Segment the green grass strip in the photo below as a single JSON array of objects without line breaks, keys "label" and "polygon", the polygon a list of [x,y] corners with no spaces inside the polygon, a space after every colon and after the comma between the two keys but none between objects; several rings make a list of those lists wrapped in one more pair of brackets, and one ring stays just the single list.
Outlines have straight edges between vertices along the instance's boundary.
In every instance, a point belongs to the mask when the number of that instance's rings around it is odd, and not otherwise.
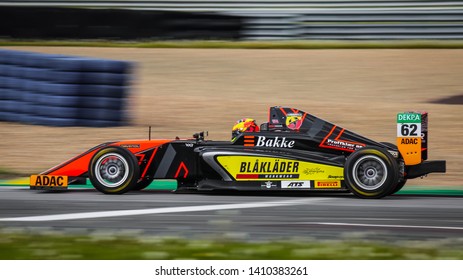
[{"label": "green grass strip", "polygon": [[176,237],[161,237],[145,235],[135,232],[130,233],[112,232],[89,232],[85,234],[70,234],[63,232],[42,231],[34,233],[29,230],[14,228],[0,228],[0,260],[60,260],[64,259],[105,260],[179,259],[216,260],[225,260],[229,259],[242,260],[329,260],[334,259],[338,260],[351,259],[357,260],[394,259],[406,260],[427,259],[463,259],[463,244],[460,238],[455,240],[391,242],[387,243],[356,240],[327,241],[296,239],[287,241],[246,242],[217,236],[207,239],[193,240]]},{"label": "green grass strip", "polygon": [[114,41],[98,40],[84,41],[86,40],[73,41],[13,40],[0,40],[0,46],[45,46],[76,47],[106,47],[153,48],[190,48],[223,49],[386,49],[458,49],[463,48],[463,40],[396,40],[374,41],[365,41],[345,40],[341,41],[317,40],[304,40],[294,41],[290,40],[272,41],[173,41]]},{"label": "green grass strip", "polygon": [[[176,180],[154,180],[149,186],[144,189],[149,190],[176,190],[177,188],[177,184]],[[69,188],[71,189],[75,188],[94,189],[94,187],[91,183],[90,180],[87,180],[87,184],[85,185],[70,185]]]},{"label": "green grass strip", "polygon": [[446,196],[463,196],[463,188],[462,190],[452,189],[421,189],[417,190],[411,189],[404,189],[396,193],[402,195],[425,195]]}]

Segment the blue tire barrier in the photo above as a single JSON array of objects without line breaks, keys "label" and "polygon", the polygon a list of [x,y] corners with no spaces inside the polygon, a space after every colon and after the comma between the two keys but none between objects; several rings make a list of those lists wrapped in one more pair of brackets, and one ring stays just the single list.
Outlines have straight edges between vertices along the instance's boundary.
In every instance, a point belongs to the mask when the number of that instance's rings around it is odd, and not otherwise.
[{"label": "blue tire barrier", "polygon": [[123,111],[119,110],[98,109],[94,108],[88,109],[90,108],[87,108],[83,109],[79,109],[77,118],[82,119],[98,120],[107,121],[122,122],[124,119],[125,115]]},{"label": "blue tire barrier", "polygon": [[3,103],[3,106],[2,107],[4,111],[9,112],[15,113],[19,112],[19,109],[22,104],[22,102],[21,101],[13,100],[5,100],[1,103]]},{"label": "blue tire barrier", "polygon": [[68,72],[62,71],[50,70],[49,76],[48,77],[48,81],[52,83],[63,84],[82,84],[84,79],[83,77],[84,73],[82,72]]},{"label": "blue tire barrier", "polygon": [[16,84],[19,84],[15,82],[17,79],[12,78],[8,76],[4,76],[2,80],[3,80],[2,83],[2,87],[5,88],[9,89],[14,86],[16,86]]},{"label": "blue tire barrier", "polygon": [[83,120],[78,120],[77,123],[78,126],[91,127],[110,127],[127,125],[127,123],[125,122],[113,121],[105,120],[101,120],[97,119],[93,120],[87,119],[89,120],[85,120],[81,119]]},{"label": "blue tire barrier", "polygon": [[24,91],[22,94],[22,101],[31,103],[36,104],[41,96],[41,94],[36,92],[30,91]]},{"label": "blue tire barrier", "polygon": [[56,126],[86,126],[99,127],[124,125],[128,123],[128,115],[126,109],[130,88],[131,72],[134,64],[124,61],[119,61],[50,54],[40,54],[20,51],[0,50],[0,105],[1,113],[0,120],[14,121],[34,124]]},{"label": "blue tire barrier", "polygon": [[70,126],[77,126],[79,122],[75,119],[71,118],[57,118],[41,116],[30,116],[29,118],[29,122],[36,125],[51,126],[65,127]]},{"label": "blue tire barrier", "polygon": [[6,74],[5,75],[9,77],[18,78],[22,78],[24,73],[24,68],[20,66],[12,65],[7,65],[6,69],[5,69]]},{"label": "blue tire barrier", "polygon": [[7,88],[7,81],[8,77],[2,76],[0,76],[0,88]]},{"label": "blue tire barrier", "polygon": [[[8,100],[7,95],[7,89],[4,89],[0,87],[0,100],[6,100]],[[1,105],[1,101],[0,102]]]},{"label": "blue tire barrier", "polygon": [[35,114],[40,116],[47,117],[56,118],[75,119],[77,118],[79,110],[78,108],[70,107],[58,107],[43,105],[36,105],[35,108]]},{"label": "blue tire barrier", "polygon": [[6,121],[7,115],[7,113],[2,110],[1,111],[1,106],[0,108],[0,121]]},{"label": "blue tire barrier", "polygon": [[10,112],[11,108],[15,107],[11,105],[11,100],[4,100],[0,103],[2,103],[2,107],[1,105],[2,111],[6,112]]},{"label": "blue tire barrier", "polygon": [[10,91],[11,90],[7,89],[0,88],[0,98],[1,102],[0,100],[0,106],[2,103],[3,99],[4,100],[11,100]]},{"label": "blue tire barrier", "polygon": [[75,57],[60,57],[62,58],[57,58],[52,61],[51,62],[51,67],[59,71],[61,71],[82,72],[86,70],[84,67],[84,62],[82,62],[88,59],[83,59]]},{"label": "blue tire barrier", "polygon": [[17,104],[20,106],[16,109],[18,110],[14,113],[18,113],[19,115],[17,121],[23,123],[30,123],[30,118],[34,113],[34,107],[33,103],[27,102],[22,101],[21,104]]},{"label": "blue tire barrier", "polygon": [[79,96],[62,96],[48,95],[42,94],[38,96],[37,104],[59,107],[78,107],[81,97]]},{"label": "blue tire barrier", "polygon": [[57,84],[43,82],[37,85],[37,90],[42,93],[50,95],[60,95],[73,96],[77,95],[82,96],[102,97],[113,98],[123,98],[127,97],[130,91],[130,87],[126,86],[97,85],[81,84]]},{"label": "blue tire barrier", "polygon": [[94,59],[70,57],[66,57],[55,57],[51,63],[52,68],[60,71],[83,72],[92,72],[115,73],[129,73],[131,69],[131,63],[123,61],[116,61],[100,59]]},{"label": "blue tire barrier", "polygon": [[28,80],[20,77],[21,78],[11,77],[5,77],[5,82],[6,80],[5,87],[5,88],[16,89],[22,89],[23,85],[28,82]]},{"label": "blue tire barrier", "polygon": [[6,64],[6,60],[9,54],[10,53],[6,50],[2,49],[0,49],[0,65]]},{"label": "blue tire barrier", "polygon": [[[129,82],[129,78],[127,74],[115,73],[89,72],[73,72],[59,71],[44,69],[40,69],[39,71],[35,71],[35,77],[31,78],[38,80],[45,80],[44,77],[48,81],[52,83],[63,84],[85,84],[96,85],[123,86]],[[23,68],[22,71],[27,68]]]},{"label": "blue tire barrier", "polygon": [[123,98],[127,97],[129,92],[130,92],[130,87],[126,86],[103,85],[82,85],[81,92],[82,95],[99,97],[118,98]]},{"label": "blue tire barrier", "polygon": [[16,112],[23,113],[21,114],[29,115],[33,114],[34,107],[34,103],[30,102],[28,102],[21,100],[19,104],[18,105],[17,103],[18,107],[16,110]]},{"label": "blue tire barrier", "polygon": [[5,59],[4,64],[15,65],[21,65],[23,61],[27,60],[28,56],[29,58],[29,53],[27,52],[19,51],[15,51],[9,50],[7,54]]},{"label": "blue tire barrier", "polygon": [[32,80],[28,80],[23,83],[22,90],[26,92],[30,92],[37,93],[39,92],[38,88],[41,82],[39,81]]},{"label": "blue tire barrier", "polygon": [[44,94],[49,95],[73,96],[77,96],[82,95],[83,91],[81,85],[77,84],[58,84],[47,82],[39,82],[37,85],[37,91]]},{"label": "blue tire barrier", "polygon": [[0,67],[0,76],[5,77],[10,77],[11,68],[15,67],[12,65],[2,64]]},{"label": "blue tire barrier", "polygon": [[8,86],[8,81],[9,77],[1,76],[0,77],[0,88],[7,88]]},{"label": "blue tire barrier", "polygon": [[81,83],[84,84],[101,85],[118,86],[122,86],[128,83],[129,81],[128,76],[127,74],[115,73],[92,72],[83,72],[83,74],[81,78]]},{"label": "blue tire barrier", "polygon": [[94,60],[90,60],[88,61],[84,61],[85,69],[92,72],[116,73],[119,73],[130,74],[133,64],[125,61],[103,60],[96,61]]},{"label": "blue tire barrier", "polygon": [[58,107],[73,107],[81,109],[89,108],[98,109],[120,110],[125,108],[127,102],[125,99],[117,98],[112,98],[89,96],[60,96],[41,94],[43,93],[26,92],[23,100],[29,102],[34,102],[39,105],[53,106]]},{"label": "blue tire barrier", "polygon": [[8,100],[15,101],[20,101],[22,100],[22,96],[23,92],[21,90],[11,89],[7,89],[7,93],[6,95],[8,98]]},{"label": "blue tire barrier", "polygon": [[23,67],[23,77],[30,80],[39,81],[48,81],[50,76],[51,78],[54,74],[51,70],[42,68]]},{"label": "blue tire barrier", "polygon": [[90,109],[88,108],[62,107],[57,107],[42,105],[36,105],[34,108],[34,113],[40,116],[56,118],[71,118],[81,120],[99,120],[108,121],[123,122],[125,114],[120,110],[97,109],[95,108]]},{"label": "blue tire barrier", "polygon": [[[9,65],[1,64],[0,65],[0,77],[6,76],[8,73],[9,69]],[[1,52],[0,55],[1,56],[2,56]]]},{"label": "blue tire barrier", "polygon": [[50,69],[54,69],[51,65],[53,61],[53,60],[64,56],[61,55],[32,53],[27,53],[23,55],[28,59],[26,59],[19,65],[21,65],[25,67],[35,68]]},{"label": "blue tire barrier", "polygon": [[2,111],[2,121],[11,122],[18,122],[19,117],[20,119],[20,114],[18,113],[4,111],[3,113]]},{"label": "blue tire barrier", "polygon": [[124,108],[127,102],[125,99],[121,98],[112,98],[93,96],[87,96],[83,98],[81,98],[79,105],[80,108],[102,108],[116,110],[120,110]]}]

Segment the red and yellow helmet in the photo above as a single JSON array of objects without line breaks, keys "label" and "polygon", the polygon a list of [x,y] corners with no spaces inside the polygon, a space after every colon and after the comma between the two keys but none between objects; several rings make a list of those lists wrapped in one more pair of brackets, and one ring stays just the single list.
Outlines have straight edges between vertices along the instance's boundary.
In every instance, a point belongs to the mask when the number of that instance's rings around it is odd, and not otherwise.
[{"label": "red and yellow helmet", "polygon": [[241,119],[236,122],[232,129],[232,140],[233,140],[242,133],[245,132],[257,132],[260,130],[254,119],[250,118],[243,118],[245,119]]}]

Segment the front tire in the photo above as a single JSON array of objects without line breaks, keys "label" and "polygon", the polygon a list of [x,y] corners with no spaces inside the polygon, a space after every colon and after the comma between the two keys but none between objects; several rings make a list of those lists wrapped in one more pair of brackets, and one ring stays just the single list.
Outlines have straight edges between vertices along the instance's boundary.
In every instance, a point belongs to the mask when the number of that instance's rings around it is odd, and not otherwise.
[{"label": "front tire", "polygon": [[97,152],[92,158],[89,165],[89,178],[95,188],[99,191],[106,194],[122,194],[132,189],[136,184],[139,177],[139,168],[136,157],[129,151],[121,147],[114,146],[105,148]]},{"label": "front tire", "polygon": [[399,173],[398,165],[396,161],[388,151],[382,148],[372,147],[365,147],[351,154],[347,159],[344,169],[344,177],[346,185],[355,196],[362,198],[381,198],[389,194],[394,190],[398,183]]}]

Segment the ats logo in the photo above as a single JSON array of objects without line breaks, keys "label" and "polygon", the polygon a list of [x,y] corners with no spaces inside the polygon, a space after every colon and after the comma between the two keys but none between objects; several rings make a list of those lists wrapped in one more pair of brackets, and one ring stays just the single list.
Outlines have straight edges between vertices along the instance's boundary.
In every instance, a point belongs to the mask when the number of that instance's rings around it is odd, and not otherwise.
[{"label": "ats logo", "polygon": [[282,181],[281,184],[281,188],[284,189],[307,189],[311,188],[311,182],[309,181]]},{"label": "ats logo", "polygon": [[341,188],[341,182],[339,181],[316,181],[315,184],[315,188],[325,189],[340,188]]}]

